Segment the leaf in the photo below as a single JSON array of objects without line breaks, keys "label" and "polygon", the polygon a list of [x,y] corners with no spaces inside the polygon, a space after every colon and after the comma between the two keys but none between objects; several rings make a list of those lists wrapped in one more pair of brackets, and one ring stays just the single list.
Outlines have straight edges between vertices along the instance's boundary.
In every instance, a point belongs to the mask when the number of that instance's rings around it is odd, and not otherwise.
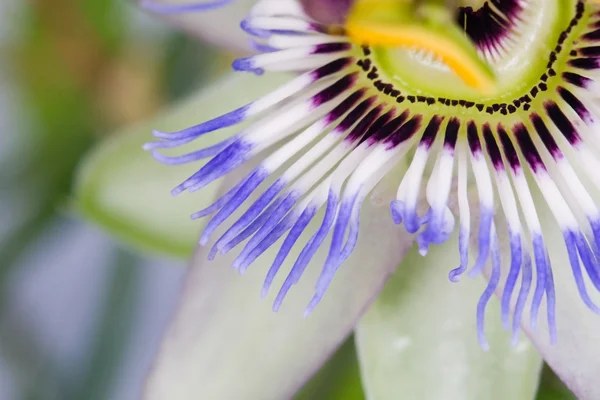
[{"label": "leaf", "polygon": [[537,400],[577,400],[577,399],[564,384],[546,364],[543,370],[540,385],[536,399]]},{"label": "leaf", "polygon": [[[413,239],[392,223],[386,202],[367,201],[362,210],[361,227],[357,248],[338,272],[323,300],[309,318],[303,318],[303,313],[313,294],[318,275],[328,252],[328,246],[322,246],[297,285],[291,290],[278,313],[270,311],[273,298],[301,249],[295,248],[284,264],[267,300],[259,299],[260,287],[278,248],[270,248],[241,278],[230,268],[234,255],[227,254],[212,262],[206,261],[207,249],[199,249],[192,263],[179,307],[165,338],[146,386],[146,399],[220,399],[275,400],[291,398],[331,355],[351,332],[360,316],[402,259]],[[383,184],[381,193],[394,196],[395,184]],[[320,223],[322,215],[305,231],[312,233]],[[304,233],[299,242],[305,244],[310,235]]]},{"label": "leaf", "polygon": [[353,336],[351,336],[340,348],[334,355],[321,369],[302,389],[298,395],[294,397],[294,400],[311,400],[315,399],[340,400],[365,400],[362,386]]},{"label": "leaf", "polygon": [[[172,130],[181,129],[209,119],[240,106],[273,89],[285,80],[285,76],[271,74],[267,77],[256,77],[244,74],[235,74],[218,81],[211,87],[197,94],[151,122],[128,128],[107,139],[86,156],[79,170],[74,189],[74,204],[84,217],[99,225],[125,242],[143,250],[178,257],[188,257],[192,254],[198,234],[207,220],[191,221],[189,215],[207,205],[214,199],[218,184],[214,184],[195,194],[185,194],[175,198],[170,195],[170,190],[198,169],[198,164],[175,167],[160,164],[142,149],[142,144],[153,139],[151,135],[151,129]],[[213,144],[230,134],[233,129],[227,129],[203,136],[180,151],[184,152]]]},{"label": "leaf", "polygon": [[486,313],[486,332],[491,349],[488,353],[478,345],[475,313],[478,300],[485,287],[483,279],[471,280],[465,278],[459,283],[451,283],[447,277],[450,269],[458,266],[457,238],[453,237],[445,244],[431,248],[426,257],[421,257],[415,248],[409,253],[374,304],[361,321],[355,333],[365,392],[368,398],[380,400],[404,398],[426,400],[448,399],[475,400],[534,399],[537,388],[541,363],[539,356],[527,339],[522,339],[515,348],[511,348],[509,334],[501,329],[498,301],[491,302]]}]

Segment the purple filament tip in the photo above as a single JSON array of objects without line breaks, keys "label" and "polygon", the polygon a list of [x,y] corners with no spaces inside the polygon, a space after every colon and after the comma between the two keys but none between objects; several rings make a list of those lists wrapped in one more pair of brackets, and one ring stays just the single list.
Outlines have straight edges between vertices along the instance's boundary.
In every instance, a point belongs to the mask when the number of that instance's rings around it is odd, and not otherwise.
[{"label": "purple filament tip", "polygon": [[499,284],[501,276],[501,261],[495,229],[492,229],[490,241],[492,265],[491,275],[488,284],[477,305],[477,327],[478,339],[483,350],[488,351],[489,349],[489,345],[485,336],[484,328],[485,326],[485,310],[488,303]]},{"label": "purple filament tip", "polygon": [[140,3],[141,7],[149,11],[160,14],[178,14],[192,12],[198,12],[214,10],[226,6],[236,0],[215,0],[203,2],[183,4],[166,4],[162,2],[150,0],[142,0]]},{"label": "purple filament tip", "polygon": [[271,36],[271,32],[267,30],[260,29],[254,28],[252,27],[250,22],[246,19],[245,19],[241,21],[240,26],[242,30],[250,35],[254,36],[258,38],[267,38]]},{"label": "purple filament tip", "polygon": [[510,268],[501,300],[501,317],[503,325],[507,331],[510,329],[510,302],[523,262],[522,252],[521,235],[510,233],[511,266]]},{"label": "purple filament tip", "polygon": [[[537,318],[540,306],[545,292],[546,272],[548,268],[547,261],[546,251],[542,236],[538,234],[533,237],[533,245],[536,275],[536,285],[531,306],[530,319],[530,325],[535,332],[537,325]],[[579,265],[579,261],[577,261],[577,265]]]},{"label": "purple filament tip", "polygon": [[257,74],[255,75],[260,75],[264,74],[264,69],[255,66],[253,59],[249,57],[250,58],[243,58],[237,59],[232,63],[232,67],[235,71],[246,72],[251,72]]},{"label": "purple filament tip", "polygon": [[470,229],[467,225],[460,228],[459,237],[459,244],[460,266],[457,268],[450,271],[449,276],[449,280],[455,283],[460,280],[460,276],[466,272],[468,268],[468,255],[469,245]]},{"label": "purple filament tip", "polygon": [[401,201],[397,200],[393,200],[390,204],[390,208],[392,219],[395,224],[400,224],[403,222],[404,208],[404,203]]},{"label": "purple filament tip", "polygon": [[489,256],[491,235],[491,227],[492,229],[494,211],[490,209],[486,209],[482,204],[481,211],[481,216],[478,239],[479,241],[479,252],[477,260],[469,273],[470,278],[478,275],[484,268]]},{"label": "purple filament tip", "polygon": [[512,334],[512,345],[516,346],[518,342],[518,337],[522,316],[526,306],[526,302],[530,291],[532,279],[532,265],[531,256],[525,252],[523,264],[521,267],[521,285],[515,306],[513,319]]}]

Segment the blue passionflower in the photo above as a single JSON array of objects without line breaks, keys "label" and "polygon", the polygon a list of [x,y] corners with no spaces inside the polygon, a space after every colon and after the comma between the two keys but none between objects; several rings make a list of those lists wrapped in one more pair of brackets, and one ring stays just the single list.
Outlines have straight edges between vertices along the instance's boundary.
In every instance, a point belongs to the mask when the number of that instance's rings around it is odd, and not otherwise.
[{"label": "blue passionflower", "polygon": [[[496,291],[500,293],[502,322],[512,330],[515,345],[526,312],[530,329],[535,331],[543,308],[551,342],[558,342],[554,269],[538,210],[549,208],[562,235],[573,278],[582,302],[594,313],[600,314],[594,291],[600,291],[600,211],[594,197],[600,186],[598,76],[600,65],[600,10],[596,4],[579,0],[483,0],[480,7],[464,6],[450,8],[428,1],[361,0],[353,3],[341,24],[328,24],[314,20],[297,0],[259,0],[240,26],[252,38],[257,54],[234,61],[233,70],[261,75],[272,72],[293,72],[295,77],[274,91],[224,115],[177,132],[153,131],[157,140],[144,146],[159,161],[173,166],[208,159],[200,169],[173,190],[173,195],[196,191],[249,165],[254,167],[210,206],[193,214],[193,219],[211,216],[199,244],[210,245],[209,258],[240,248],[232,266],[242,274],[268,249],[278,248],[263,284],[262,293],[266,297],[285,259],[293,256],[293,264],[274,299],[273,310],[278,310],[319,249],[326,246],[328,253],[305,314],[313,313],[345,261],[352,257],[360,235],[378,235],[377,231],[364,232],[361,210],[382,180],[396,179],[397,194],[389,203],[389,218],[415,237],[421,255],[426,256],[431,246],[445,243],[457,229],[460,264],[449,271],[449,279],[456,283],[464,273],[474,277],[485,270],[489,282],[477,305],[477,330],[481,347],[488,348],[484,330],[485,308]],[[159,151],[179,147],[208,134],[239,125],[237,132],[206,148],[178,156],[166,156]],[[146,9],[164,14],[212,10],[234,1],[218,0],[195,4],[171,5],[144,1]],[[306,242],[298,239],[317,221]]]}]

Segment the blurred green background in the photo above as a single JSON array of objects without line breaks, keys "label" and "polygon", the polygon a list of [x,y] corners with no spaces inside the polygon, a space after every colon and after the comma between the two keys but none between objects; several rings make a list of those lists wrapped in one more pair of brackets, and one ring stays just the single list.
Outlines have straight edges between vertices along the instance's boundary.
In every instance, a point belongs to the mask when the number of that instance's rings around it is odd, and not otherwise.
[{"label": "blurred green background", "polygon": [[[2,0],[0,6],[0,216],[0,399],[137,399],[185,273],[185,262],[163,259],[127,249],[91,223],[86,223],[73,207],[70,196],[77,165],[88,150],[118,128],[146,120],[167,105],[190,94],[225,71],[232,57],[170,28],[167,24],[135,8],[133,4],[124,0]],[[308,399],[359,399],[363,398],[353,346],[346,344],[299,396]],[[546,368],[539,400],[566,399],[573,397]]]},{"label": "blurred green background", "polygon": [[0,139],[0,203],[2,220],[0,234],[0,399],[129,399],[136,398],[176,297],[184,272],[184,262],[157,260],[129,251],[77,216],[70,204],[70,194],[77,165],[91,147],[116,129],[151,117],[166,104],[184,96],[221,71],[225,65],[221,56],[198,41],[172,30],[164,23],[135,8],[132,2],[121,0],[0,1],[0,123],[2,127]]}]

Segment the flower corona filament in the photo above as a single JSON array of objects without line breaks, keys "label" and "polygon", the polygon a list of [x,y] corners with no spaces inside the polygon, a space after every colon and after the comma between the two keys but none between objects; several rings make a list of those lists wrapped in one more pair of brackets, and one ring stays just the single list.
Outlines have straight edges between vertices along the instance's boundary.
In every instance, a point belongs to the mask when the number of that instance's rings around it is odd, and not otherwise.
[{"label": "flower corona filament", "polygon": [[[390,204],[390,219],[415,236],[421,254],[426,255],[429,246],[445,243],[456,228],[458,232],[460,264],[448,274],[454,283],[463,275],[476,276],[488,266],[489,282],[476,309],[479,340],[485,349],[484,318],[486,305],[503,281],[501,300],[502,319],[516,341],[525,308],[530,307],[529,325],[535,330],[543,306],[552,341],[556,340],[554,278],[539,214],[540,201],[549,208],[561,233],[579,295],[589,309],[600,315],[600,311],[588,290],[600,291],[600,210],[592,195],[600,189],[599,87],[596,82],[600,67],[600,11],[596,3],[573,0],[489,0],[479,8],[459,7],[452,15],[455,26],[469,43],[450,35],[446,42],[440,41],[442,29],[426,20],[408,20],[406,15],[384,22],[356,7],[342,30],[313,21],[296,0],[260,0],[240,26],[258,43],[261,53],[234,61],[233,69],[259,75],[276,70],[297,74],[291,80],[269,94],[220,117],[174,133],[154,131],[157,140],[144,146],[161,162],[175,165],[208,159],[200,169],[173,190],[173,194],[196,191],[253,160],[259,164],[212,205],[194,214],[193,218],[212,216],[199,242],[206,246],[217,229],[225,230],[212,244],[209,258],[242,248],[232,266],[242,274],[269,248],[283,238],[263,285],[264,296],[294,246],[302,247],[272,306],[276,311],[322,245],[330,249],[306,312],[314,310],[345,260],[351,256],[360,236],[360,208],[383,177],[397,178],[397,192]],[[164,156],[159,150],[177,147],[202,136],[247,121],[239,132],[210,147],[179,156]],[[312,220],[318,225],[304,244],[298,242]],[[507,258],[499,250],[504,241],[511,251]],[[474,260],[469,258],[469,249],[476,251]],[[399,175],[398,164],[408,167]]]}]

